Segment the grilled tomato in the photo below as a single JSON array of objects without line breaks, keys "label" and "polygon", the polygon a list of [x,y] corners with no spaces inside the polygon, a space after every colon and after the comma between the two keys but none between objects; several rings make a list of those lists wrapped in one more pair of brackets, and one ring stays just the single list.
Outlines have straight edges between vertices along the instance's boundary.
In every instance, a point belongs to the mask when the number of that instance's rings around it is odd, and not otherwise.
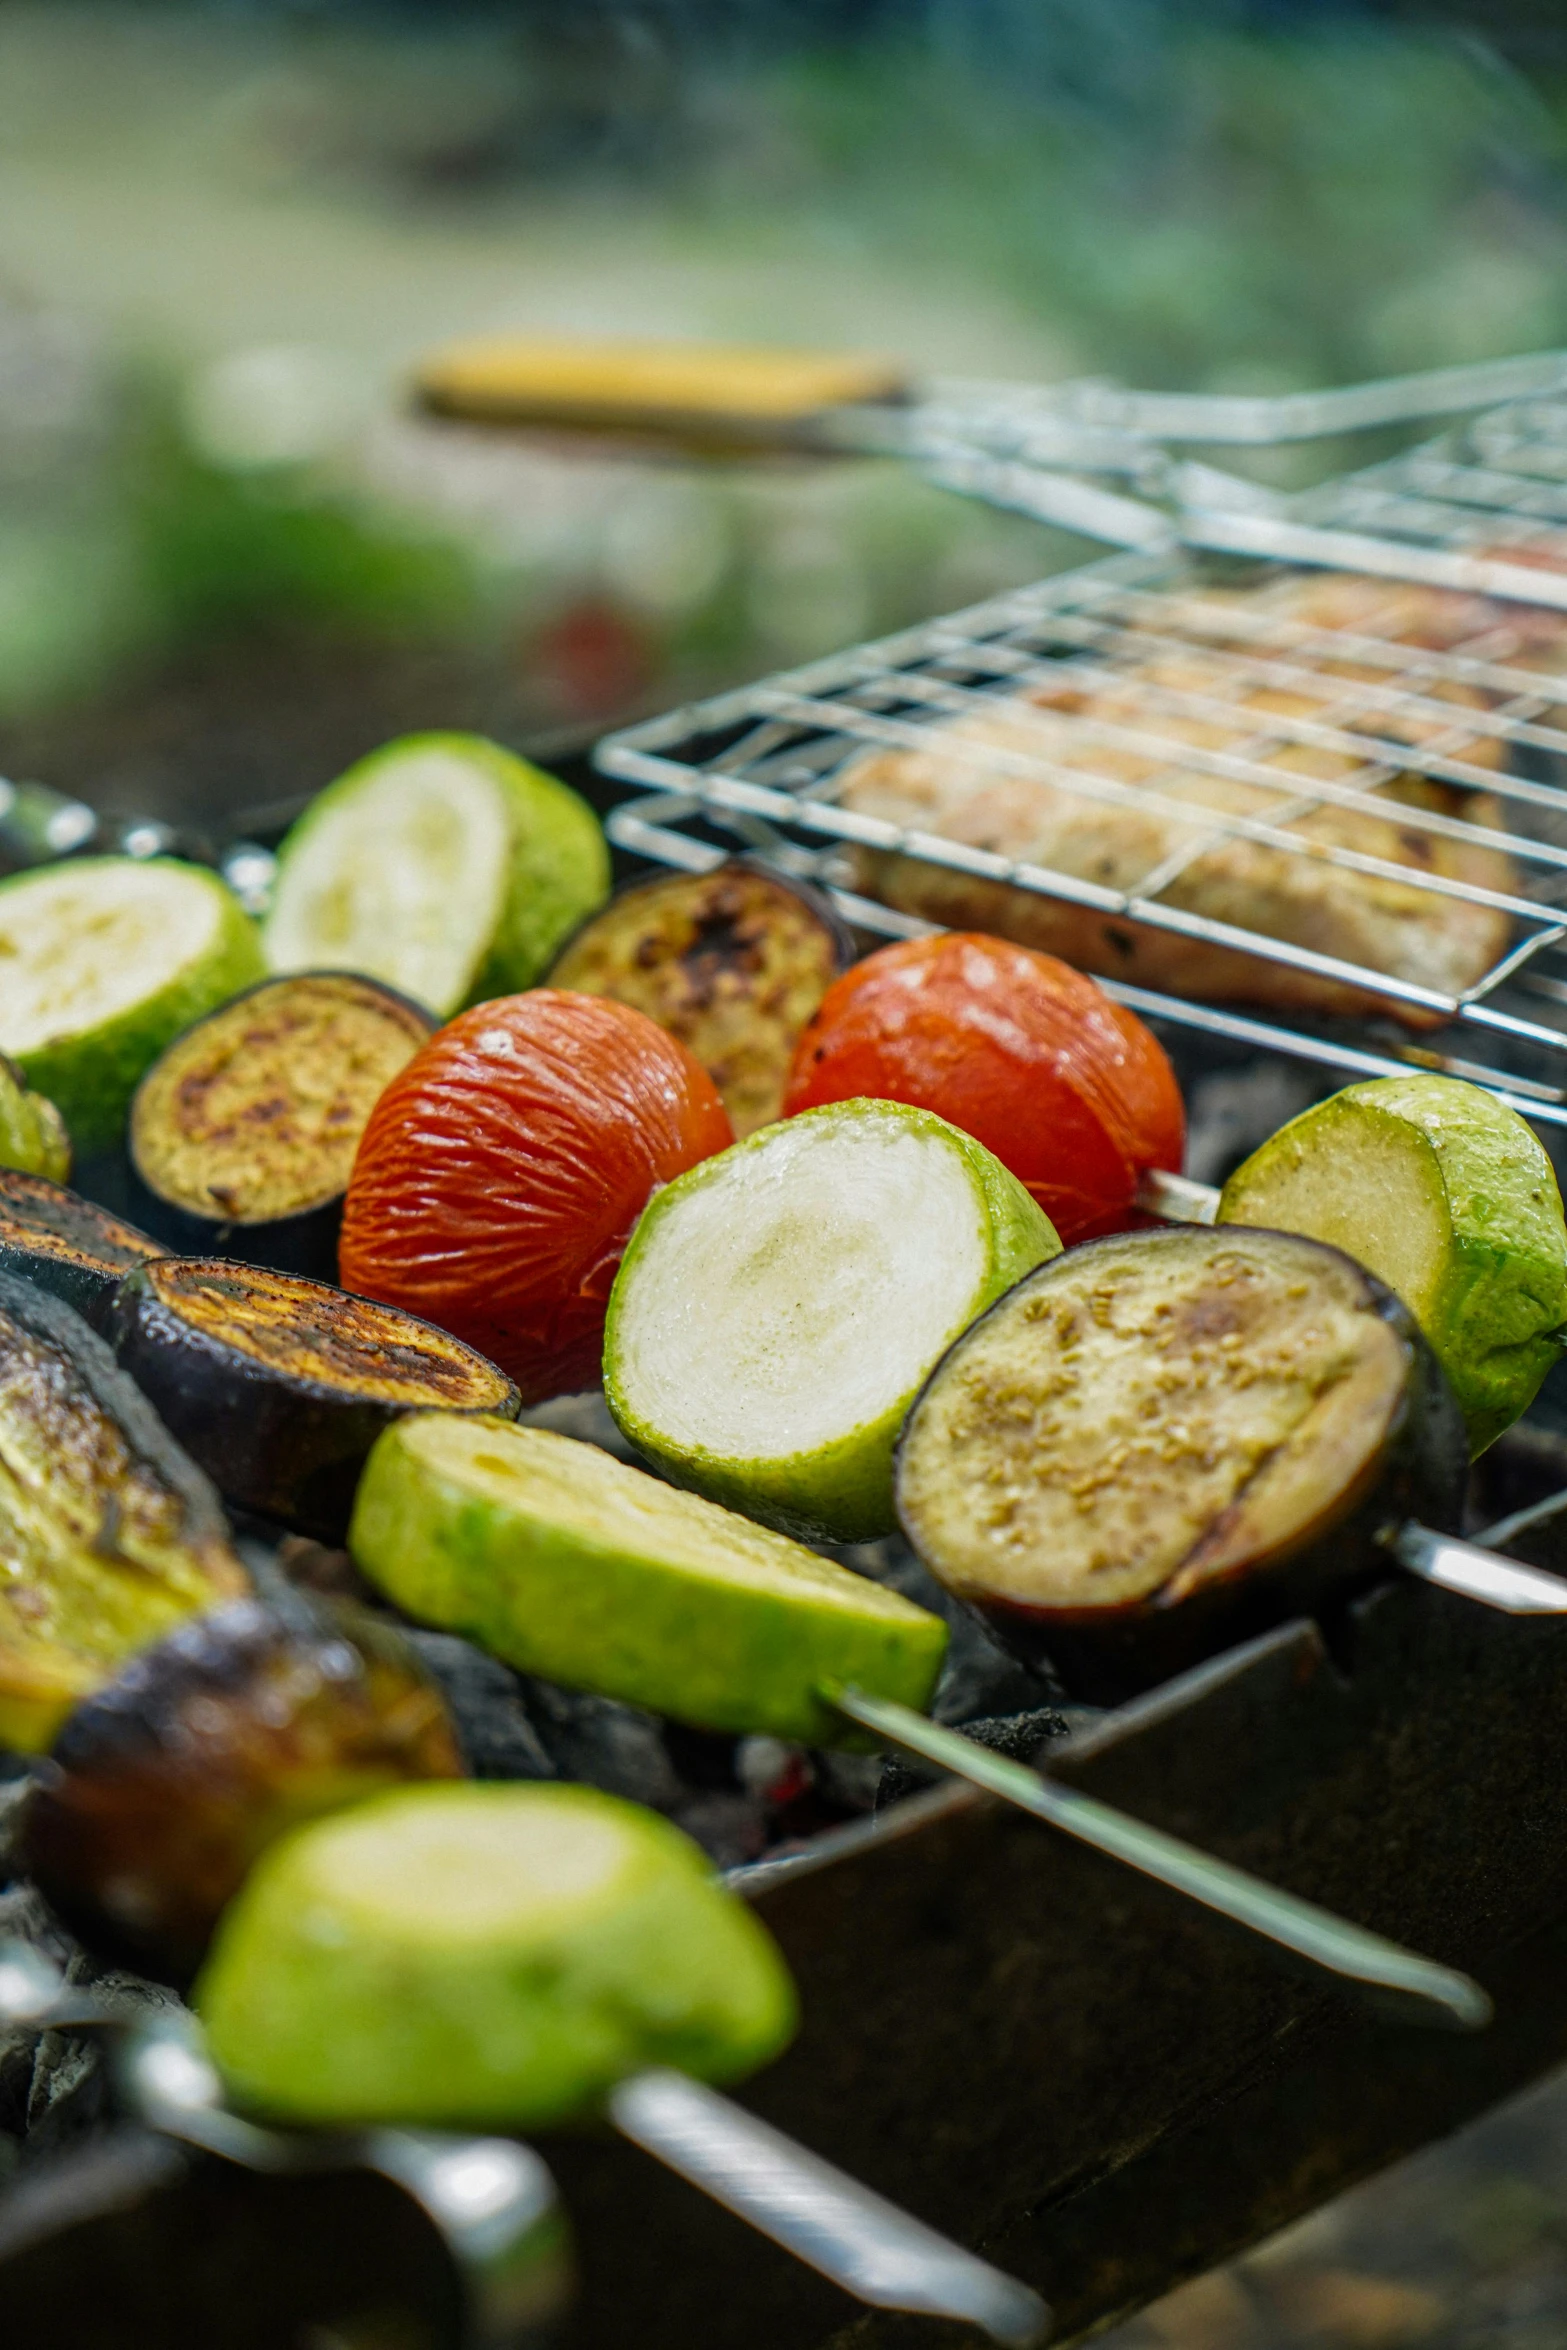
[{"label": "grilled tomato", "polygon": [[381,1095],[359,1147],[346,1201],[339,1263],[345,1288],[409,1309],[477,1346],[514,1378],[526,1403],[597,1384],[608,1293],[632,1229],[652,1191],[732,1142],[730,1122],[711,1079],[687,1050],[643,1013],[612,1000],[554,990],[538,990],[474,1007],[437,1033]]},{"label": "grilled tomato", "polygon": [[860,1096],[893,1099],[935,1112],[978,1140],[1025,1185],[1067,1244],[1124,1229],[1132,1219],[1139,1177],[1151,1167],[1179,1171],[1184,1147],[1184,1106],[1167,1056],[1146,1026],[1090,979],[1050,956],[979,933],[950,933],[889,946],[872,954],[835,982],[801,1036],[784,1093],[785,1115]]}]

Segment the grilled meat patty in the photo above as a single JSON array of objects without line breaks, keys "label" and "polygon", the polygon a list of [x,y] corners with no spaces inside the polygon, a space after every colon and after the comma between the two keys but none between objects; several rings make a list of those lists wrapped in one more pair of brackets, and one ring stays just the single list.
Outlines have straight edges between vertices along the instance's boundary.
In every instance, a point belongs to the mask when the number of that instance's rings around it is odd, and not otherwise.
[{"label": "grilled meat patty", "polygon": [[[1309,575],[1258,591],[1195,590],[1097,638],[1091,653],[1021,694],[981,697],[911,747],[867,751],[843,771],[841,806],[1091,886],[1077,902],[880,848],[855,849],[856,886],[902,910],[955,927],[985,929],[1096,971],[1212,1001],[1241,1000],[1297,1011],[1388,1012],[1414,1028],[1439,1023],[1442,1010],[1380,994],[1335,971],[1247,953],[1246,933],[1453,997],[1475,983],[1508,947],[1512,920],[1505,908],[1443,892],[1443,881],[1497,894],[1517,891],[1513,861],[1494,838],[1505,822],[1499,799],[1482,788],[1400,765],[1406,748],[1492,773],[1504,764],[1505,742],[1482,724],[1501,692],[1459,677],[1415,673],[1379,645],[1467,651],[1483,661],[1547,670],[1567,664],[1567,618],[1451,593],[1338,575]],[[1219,940],[1132,919],[1096,893],[1137,896],[1229,931]]]}]

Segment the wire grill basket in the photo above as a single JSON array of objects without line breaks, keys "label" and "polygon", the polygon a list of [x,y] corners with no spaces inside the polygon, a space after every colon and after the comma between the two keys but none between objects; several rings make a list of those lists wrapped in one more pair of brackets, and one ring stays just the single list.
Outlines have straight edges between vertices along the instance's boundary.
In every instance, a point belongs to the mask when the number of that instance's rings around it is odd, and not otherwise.
[{"label": "wire grill basket", "polygon": [[[1268,511],[1214,511],[1207,539],[1251,559],[1243,569],[1190,549],[1116,557],[609,736],[597,756],[606,774],[651,791],[610,819],[619,844],[670,864],[706,864],[737,844],[830,886],[853,921],[891,936],[926,930],[933,905],[965,905],[960,885],[1002,885],[1026,935],[1130,939],[1133,983],[1116,979],[1114,953],[1089,955],[1123,1001],[1169,1022],[1365,1075],[1432,1066],[1487,1083],[1545,1126],[1567,1125],[1567,402],[1539,400],[1492,412],[1463,432]],[[1026,819],[986,830],[962,810],[995,793],[1036,812],[1045,793],[1057,838],[1126,834],[1120,858],[1040,855]],[[1346,926],[1270,919],[1281,895],[1356,914],[1362,953],[1335,946]],[[922,825],[898,779],[935,770],[948,821]],[[1379,948],[1401,921],[1413,923],[1429,951],[1412,959]],[[1344,587],[1301,562],[1385,574]]]}]

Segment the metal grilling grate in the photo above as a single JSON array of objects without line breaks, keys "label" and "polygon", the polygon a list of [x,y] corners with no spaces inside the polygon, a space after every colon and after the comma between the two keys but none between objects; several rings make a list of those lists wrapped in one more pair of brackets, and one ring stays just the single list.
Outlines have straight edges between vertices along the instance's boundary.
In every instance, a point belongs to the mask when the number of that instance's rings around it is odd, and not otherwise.
[{"label": "metal grilling grate", "polygon": [[[672,864],[706,863],[739,844],[835,888],[853,920],[894,936],[932,927],[933,898],[972,926],[1015,929],[1045,945],[1061,920],[1123,999],[1161,1019],[1365,1074],[1434,1065],[1490,1084],[1539,1121],[1567,1127],[1567,611],[1567,403],[1535,402],[1492,413],[1464,433],[1294,501],[1278,518],[1246,515],[1246,532],[1375,541],[1381,571],[1463,559],[1536,570],[1549,605],[1264,563],[1218,566],[1206,555],[1121,556],[611,736],[598,753],[604,771],[656,794],[617,811],[610,825],[620,844]],[[953,890],[975,882],[1022,893],[999,921]],[[1099,939],[1130,941],[1125,982]],[[1418,953],[1381,952],[1404,930],[1417,934]],[[1343,951],[1344,910],[1363,951]],[[1033,844],[1049,835],[1069,853],[1041,855]]]}]

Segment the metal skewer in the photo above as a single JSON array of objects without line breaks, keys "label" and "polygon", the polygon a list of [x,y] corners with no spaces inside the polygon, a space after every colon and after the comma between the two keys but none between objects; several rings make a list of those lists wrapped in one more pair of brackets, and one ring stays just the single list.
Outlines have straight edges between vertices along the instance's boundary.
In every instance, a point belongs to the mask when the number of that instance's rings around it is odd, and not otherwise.
[{"label": "metal skewer", "polygon": [[1417,1955],[1112,1807],[1003,1757],[901,1705],[844,1685],[828,1684],[819,1693],[841,1715],[896,1747],[1017,1806],[1025,1812],[1213,1910],[1349,1984],[1375,2004],[1413,2022],[1467,2030],[1483,2028],[1493,2013],[1489,1995],[1469,1976]]},{"label": "metal skewer", "polygon": [[[1440,1534],[1412,1521],[1389,1529],[1381,1541],[1390,1561],[1416,1577],[1446,1591],[1511,1615],[1567,1615],[1567,1581],[1539,1568],[1522,1565],[1450,1535]],[[1218,1188],[1155,1169],[1146,1171],[1138,1187],[1137,1203],[1145,1212],[1173,1221],[1213,1226],[1221,1197]]]},{"label": "metal skewer", "polygon": [[[70,1986],[32,1945],[0,1942],[0,2027],[19,2024],[51,2029],[110,2027],[123,2032],[114,2067],[123,2097],[144,2122],[165,2135],[260,2173],[307,2173],[362,2166],[392,2180],[422,2206],[446,2240],[468,2307],[466,2350],[518,2350],[567,2305],[572,2283],[567,2232],[549,2172],[536,2153],[513,2140],[389,2128],[347,2133],[266,2128],[230,2111],[194,2018],[178,2009],[148,2018],[143,2009]],[[958,2246],[712,2090],[670,2070],[648,2069],[621,2082],[608,2099],[608,2115],[620,2133],[857,2299],[874,2306],[942,2317],[980,2327],[1006,2350],[1032,2350],[1049,2325],[1049,2308],[1033,2290]]]}]

